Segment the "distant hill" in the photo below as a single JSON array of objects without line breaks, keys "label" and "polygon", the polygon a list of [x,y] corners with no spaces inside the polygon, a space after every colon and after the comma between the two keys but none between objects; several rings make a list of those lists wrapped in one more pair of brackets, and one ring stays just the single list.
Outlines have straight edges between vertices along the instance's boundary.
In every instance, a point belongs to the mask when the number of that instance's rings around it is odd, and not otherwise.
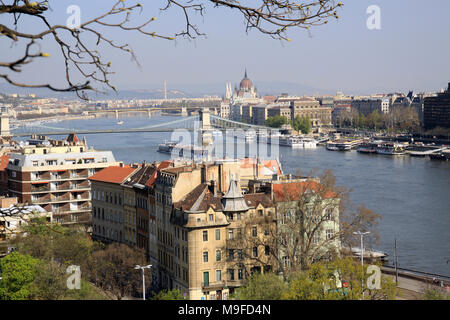
[{"label": "distant hill", "polygon": [[[188,84],[167,84],[167,98],[186,98],[201,97],[205,95],[216,95],[220,97],[224,95],[226,80],[222,83]],[[278,95],[282,93],[287,93],[291,95],[331,94],[336,93],[331,90],[324,90],[295,83],[283,82],[253,81],[260,95]],[[148,89],[141,89],[146,86],[142,85],[135,89],[125,85],[123,90],[119,88],[117,93],[111,91],[106,94],[96,93],[90,93],[89,97],[94,100],[111,99],[160,99],[164,98],[164,90],[161,85],[147,85]],[[55,92],[45,89],[37,89],[16,87],[6,84],[0,84],[0,93],[35,94],[41,97],[72,98],[77,98],[74,93]],[[231,84],[237,86],[238,82]]]}]

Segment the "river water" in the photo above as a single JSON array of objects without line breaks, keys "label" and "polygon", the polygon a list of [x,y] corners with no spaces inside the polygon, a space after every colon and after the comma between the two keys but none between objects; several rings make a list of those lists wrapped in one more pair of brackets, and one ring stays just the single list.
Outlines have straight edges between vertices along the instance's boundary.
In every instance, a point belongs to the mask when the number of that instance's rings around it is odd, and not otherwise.
[{"label": "river water", "polygon": [[[305,174],[314,169],[318,170],[331,169],[337,178],[337,184],[352,189],[351,199],[356,205],[361,204],[383,216],[378,228],[380,236],[380,242],[374,249],[389,253],[389,263],[393,263],[394,239],[397,239],[397,247],[399,267],[407,268],[450,276],[450,244],[450,162],[431,161],[427,158],[418,158],[407,156],[390,156],[361,154],[355,151],[345,152],[328,151],[323,146],[316,149],[295,149],[280,147],[280,159],[284,172],[295,174],[298,168]],[[122,133],[118,134],[94,134],[86,135],[88,144],[99,150],[111,150],[116,159],[128,163],[145,161],[150,162],[168,159],[169,155],[157,152],[158,144],[171,139],[171,133]],[[141,115],[120,116],[124,125],[118,125],[115,117],[105,117],[93,119],[63,121],[55,123],[47,123],[49,127],[65,128],[78,130],[139,128],[154,124],[166,123],[178,118],[164,116],[151,118]],[[17,132],[28,129],[19,128]]]}]

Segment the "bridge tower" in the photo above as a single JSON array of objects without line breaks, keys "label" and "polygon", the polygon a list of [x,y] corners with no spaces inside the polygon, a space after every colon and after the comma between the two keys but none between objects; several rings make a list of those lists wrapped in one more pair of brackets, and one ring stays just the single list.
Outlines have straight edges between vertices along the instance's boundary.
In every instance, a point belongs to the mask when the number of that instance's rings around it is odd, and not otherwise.
[{"label": "bridge tower", "polygon": [[211,155],[210,152],[211,150],[210,145],[213,143],[212,130],[210,114],[210,110],[208,109],[204,109],[199,111],[199,118],[201,125],[200,132],[198,136],[199,142],[198,140],[199,145],[201,145],[203,149],[208,149],[208,159]]},{"label": "bridge tower", "polygon": [[9,116],[7,113],[3,112],[1,112],[0,115],[0,136],[2,137],[6,137],[11,136],[10,128],[9,123]]}]

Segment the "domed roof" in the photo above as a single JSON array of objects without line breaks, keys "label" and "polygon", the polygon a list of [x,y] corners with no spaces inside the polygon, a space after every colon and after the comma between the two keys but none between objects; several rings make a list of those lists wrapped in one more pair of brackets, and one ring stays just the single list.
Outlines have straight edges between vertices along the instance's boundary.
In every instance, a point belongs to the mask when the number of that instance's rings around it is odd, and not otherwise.
[{"label": "domed roof", "polygon": [[240,85],[240,89],[243,90],[249,90],[254,87],[253,86],[252,82],[247,76],[247,71],[245,71],[245,74],[243,79],[241,80]]}]

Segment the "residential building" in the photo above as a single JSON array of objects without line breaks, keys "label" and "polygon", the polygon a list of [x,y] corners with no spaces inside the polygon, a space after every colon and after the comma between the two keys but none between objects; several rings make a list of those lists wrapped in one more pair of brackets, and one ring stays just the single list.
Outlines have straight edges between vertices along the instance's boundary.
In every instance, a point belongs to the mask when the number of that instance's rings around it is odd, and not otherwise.
[{"label": "residential building", "polygon": [[[23,232],[23,226],[25,226],[30,219],[39,218],[46,218],[47,221],[51,221],[51,214],[38,205],[34,205],[20,204],[17,197],[0,197],[0,247],[3,242],[13,239],[14,237]],[[2,254],[2,250],[0,249],[0,255]]]},{"label": "residential building", "polygon": [[352,107],[356,109],[361,113],[367,116],[373,112],[377,110],[380,114],[385,113],[389,113],[390,109],[390,100],[387,98],[355,98],[351,103]]},{"label": "residential building", "polygon": [[429,130],[438,127],[446,128],[450,128],[450,82],[447,89],[447,90],[443,92],[439,93],[435,96],[427,97],[424,100],[424,125],[425,129]]},{"label": "residential building", "polygon": [[18,197],[19,203],[39,204],[47,211],[52,213],[54,221],[65,224],[70,223],[91,223],[91,188],[88,178],[97,172],[112,165],[118,165],[111,151],[98,151],[88,147],[85,139],[79,140],[76,134],[70,134],[66,140],[53,140],[43,136],[33,136],[21,149],[10,154],[9,163],[7,167],[8,177],[8,193],[12,196]]},{"label": "residential building", "polygon": [[[132,174],[139,170],[137,166],[130,166],[122,164],[118,166],[111,166],[100,171],[90,177],[89,180],[92,186],[92,216],[93,238],[105,242],[115,242],[131,244],[136,242],[137,236],[137,232],[132,232],[135,230],[129,228],[129,224],[136,224],[136,212],[130,212],[129,207],[131,206],[129,197],[126,205],[124,200],[125,189],[122,185]],[[125,231],[128,232],[124,238]],[[127,223],[124,223],[126,218]]]},{"label": "residential building", "polygon": [[[262,272],[270,270],[269,259],[264,247],[243,248],[239,244],[244,237],[268,237],[260,226],[262,221],[270,221],[273,228],[276,228],[275,208],[269,196],[263,193],[257,194],[242,194],[238,181],[231,179],[227,190],[218,190],[218,186],[214,180],[202,183],[184,197],[181,201],[174,203],[174,209],[171,219],[175,229],[174,246],[175,250],[174,269],[174,287],[188,293],[191,300],[224,300],[254,272]],[[252,226],[252,234],[245,234],[249,221]]]}]

